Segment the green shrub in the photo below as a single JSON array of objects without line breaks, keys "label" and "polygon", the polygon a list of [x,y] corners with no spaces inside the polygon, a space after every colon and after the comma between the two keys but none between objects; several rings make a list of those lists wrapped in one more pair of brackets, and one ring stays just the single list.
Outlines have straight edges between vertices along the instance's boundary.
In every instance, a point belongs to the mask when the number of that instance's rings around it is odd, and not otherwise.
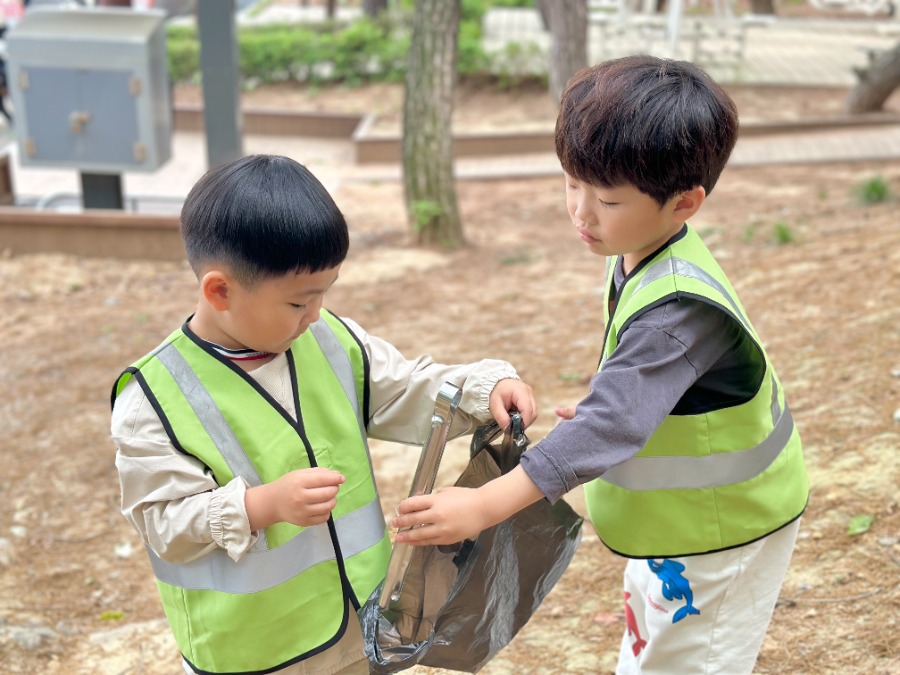
[{"label": "green shrub", "polygon": [[796,236],[789,224],[784,221],[778,221],[774,224],[773,233],[773,237],[776,244],[781,245],[792,243],[796,241]]},{"label": "green shrub", "polygon": [[858,195],[861,202],[866,205],[871,205],[887,201],[890,192],[888,184],[882,176],[876,175],[862,183],[857,189]]},{"label": "green shrub", "polygon": [[[315,86],[329,83],[355,85],[367,82],[402,81],[405,75],[411,33],[412,1],[404,0],[395,5],[395,11],[384,13],[375,20],[364,17],[346,25],[334,22],[314,24],[269,24],[240,28],[238,32],[239,68],[243,86],[284,81],[295,81]],[[461,78],[479,78],[508,87],[526,79],[545,78],[547,74],[517,73],[512,66],[525,60],[534,61],[533,45],[513,45],[494,55],[487,55],[481,45],[483,16],[491,5],[532,6],[527,0],[463,0],[458,45],[457,71]],[[167,54],[170,79],[174,82],[197,82],[200,78],[200,48],[196,28],[192,26],[174,25],[167,28]]]}]

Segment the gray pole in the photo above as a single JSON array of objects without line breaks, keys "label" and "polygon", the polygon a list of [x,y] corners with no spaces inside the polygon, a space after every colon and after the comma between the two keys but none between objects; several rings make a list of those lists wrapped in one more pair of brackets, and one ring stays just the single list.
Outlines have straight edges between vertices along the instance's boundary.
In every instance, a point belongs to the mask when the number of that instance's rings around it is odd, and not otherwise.
[{"label": "gray pole", "polygon": [[208,167],[212,167],[243,156],[242,141],[242,122],[240,109],[237,33],[234,0],[197,0],[197,16],[203,89],[204,113],[207,147]]}]

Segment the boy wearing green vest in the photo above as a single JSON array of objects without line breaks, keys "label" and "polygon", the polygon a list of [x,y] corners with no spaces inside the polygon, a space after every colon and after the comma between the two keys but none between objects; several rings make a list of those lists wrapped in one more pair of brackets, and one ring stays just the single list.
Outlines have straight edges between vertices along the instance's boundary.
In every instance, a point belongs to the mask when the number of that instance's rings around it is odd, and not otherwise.
[{"label": "boy wearing green vest", "polygon": [[536,417],[532,392],[506,361],[486,360],[466,365],[441,365],[424,356],[411,360],[352,321],[323,309],[324,295],[336,281],[349,246],[347,222],[325,189],[303,166],[283,156],[249,156],[209,171],[191,190],[181,212],[181,228],[188,259],[200,283],[196,311],[157,348],[124,371],[113,387],[112,435],[116,444],[123,513],[144,539],[164,608],[188,673],[368,673],[356,611],[385,577],[390,548],[366,436],[415,445],[425,442],[438,389],[447,381],[464,389],[450,437],[469,433],[493,416],[503,427],[509,423],[508,410],[519,409],[527,425]]},{"label": "boy wearing green vest", "polygon": [[613,552],[628,558],[624,574],[625,626],[616,673],[751,674],[788,565],[809,492],[801,445],[778,377],[729,280],[688,222],[713,188],[736,142],[738,123],[736,107],[724,91],[694,64],[640,55],[607,62],[575,74],[562,97],[556,130],[556,149],[564,171],[567,209],[577,235],[592,254],[608,257],[605,304],[606,326],[599,367],[586,398],[575,408],[558,408],[561,423],[527,452],[518,468],[478,489],[455,488],[402,501],[393,527],[427,524],[398,534],[398,540],[419,544],[448,544],[472,536],[542,497],[552,501],[583,483],[587,507],[598,536]]}]

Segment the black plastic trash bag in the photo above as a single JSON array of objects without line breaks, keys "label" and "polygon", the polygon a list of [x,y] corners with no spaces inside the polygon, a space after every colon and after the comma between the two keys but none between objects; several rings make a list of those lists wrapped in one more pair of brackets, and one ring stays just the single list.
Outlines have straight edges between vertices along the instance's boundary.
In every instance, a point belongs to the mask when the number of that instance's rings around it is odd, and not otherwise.
[{"label": "black plastic trash bag", "polygon": [[[552,505],[542,499],[503,522],[482,532],[476,538],[451,546],[410,547],[409,561],[400,589],[385,602],[383,583],[359,611],[366,652],[372,673],[394,673],[418,664],[475,673],[505,646],[525,624],[561,576],[571,560],[579,543],[582,520],[563,499]],[[495,422],[478,428],[472,438],[470,463],[455,484],[462,487],[477,487],[513,469],[530,442],[523,432],[521,417],[516,413],[500,444],[493,443],[502,433]]]}]

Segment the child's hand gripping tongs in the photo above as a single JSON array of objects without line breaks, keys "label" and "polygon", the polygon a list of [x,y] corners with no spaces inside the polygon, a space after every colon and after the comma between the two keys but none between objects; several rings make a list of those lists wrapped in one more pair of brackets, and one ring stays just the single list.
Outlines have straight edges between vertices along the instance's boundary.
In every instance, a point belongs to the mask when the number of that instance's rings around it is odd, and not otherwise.
[{"label": "child's hand gripping tongs", "polygon": [[[462,390],[451,383],[445,382],[441,387],[437,395],[429,433],[426,439],[414,477],[409,496],[431,493],[440,464],[452,420],[462,396]],[[391,602],[396,602],[399,598],[412,553],[413,548],[409,543],[394,543],[378,605],[384,610],[388,608]]]}]

